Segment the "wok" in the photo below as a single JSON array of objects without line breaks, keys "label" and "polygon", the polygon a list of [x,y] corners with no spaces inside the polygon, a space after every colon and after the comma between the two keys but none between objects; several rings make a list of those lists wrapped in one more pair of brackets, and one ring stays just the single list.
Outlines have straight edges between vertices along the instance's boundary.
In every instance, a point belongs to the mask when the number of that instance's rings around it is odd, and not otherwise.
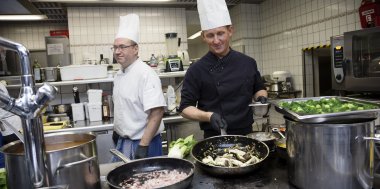
[{"label": "wok", "polygon": [[[245,136],[231,135],[227,135],[225,136],[217,136],[205,139],[195,144],[191,152],[192,155],[195,160],[197,166],[206,172],[214,176],[233,176],[246,174],[252,172],[260,167],[265,159],[269,156],[269,150],[268,146],[264,143],[254,139]],[[239,143],[243,146],[248,145],[255,148],[257,153],[260,160],[259,162],[243,167],[222,167],[209,165],[202,162],[202,159],[211,153],[215,149],[222,149],[234,146]]]},{"label": "wok", "polygon": [[[156,157],[152,158],[148,158],[130,161],[130,160],[126,158],[128,162],[116,168],[109,172],[106,178],[108,184],[111,189],[122,189],[119,185],[123,180],[130,178],[134,175],[140,173],[146,173],[154,171],[163,170],[176,170],[180,172],[184,172],[189,175],[185,179],[171,185],[161,188],[170,189],[184,189],[188,187],[191,183],[193,178],[194,172],[194,164],[189,161],[182,159],[173,158],[165,157]],[[111,151],[113,153],[118,156],[125,161],[125,156],[124,158],[119,155],[123,156],[119,151],[118,155]],[[141,181],[145,180],[143,177]]]}]

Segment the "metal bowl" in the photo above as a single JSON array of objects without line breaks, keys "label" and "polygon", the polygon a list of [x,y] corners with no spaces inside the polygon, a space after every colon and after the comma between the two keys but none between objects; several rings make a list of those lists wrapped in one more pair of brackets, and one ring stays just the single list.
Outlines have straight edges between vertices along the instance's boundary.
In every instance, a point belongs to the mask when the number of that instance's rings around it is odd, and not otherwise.
[{"label": "metal bowl", "polygon": [[258,117],[263,117],[267,116],[268,112],[269,112],[270,104],[268,103],[263,104],[259,102],[256,103],[253,103],[248,105],[252,108],[253,112],[253,114]]}]

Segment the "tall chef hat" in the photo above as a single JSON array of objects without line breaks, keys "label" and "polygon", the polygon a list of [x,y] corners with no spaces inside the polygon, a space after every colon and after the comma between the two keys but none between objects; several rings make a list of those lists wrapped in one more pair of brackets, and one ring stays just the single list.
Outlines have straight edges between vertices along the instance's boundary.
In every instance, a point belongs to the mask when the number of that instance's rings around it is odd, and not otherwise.
[{"label": "tall chef hat", "polygon": [[129,15],[121,16],[120,15],[119,29],[117,34],[115,38],[126,38],[131,40],[137,43],[138,45],[139,41],[139,16],[136,14],[127,14]]},{"label": "tall chef hat", "polygon": [[231,25],[231,21],[228,9],[225,0],[197,0],[197,4],[200,21],[202,30],[207,30],[212,29],[223,26],[230,25]]}]

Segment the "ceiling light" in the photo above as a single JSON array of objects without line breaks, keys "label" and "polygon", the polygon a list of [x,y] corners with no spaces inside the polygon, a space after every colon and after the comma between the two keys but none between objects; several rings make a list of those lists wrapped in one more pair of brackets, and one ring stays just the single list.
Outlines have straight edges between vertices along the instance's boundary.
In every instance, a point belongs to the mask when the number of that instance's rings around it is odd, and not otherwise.
[{"label": "ceiling light", "polygon": [[47,2],[64,3],[84,3],[82,2],[91,3],[127,3],[144,3],[148,2],[152,3],[157,2],[173,2],[176,0],[32,0],[32,2]]},{"label": "ceiling light", "polygon": [[45,15],[0,15],[0,21],[18,21],[35,20],[42,20],[47,19],[47,16]]},{"label": "ceiling light", "polygon": [[200,36],[202,31],[199,31],[189,37],[187,38],[190,39],[194,39]]},{"label": "ceiling light", "polygon": [[142,2],[169,2],[174,0],[114,0],[112,1],[121,2],[133,2],[137,3]]}]

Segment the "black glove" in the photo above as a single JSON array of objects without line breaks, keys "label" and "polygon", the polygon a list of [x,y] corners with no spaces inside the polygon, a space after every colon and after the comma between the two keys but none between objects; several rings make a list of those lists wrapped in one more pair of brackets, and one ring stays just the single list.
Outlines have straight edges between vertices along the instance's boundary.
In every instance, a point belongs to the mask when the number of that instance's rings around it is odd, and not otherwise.
[{"label": "black glove", "polygon": [[220,116],[221,115],[217,113],[213,113],[211,116],[210,120],[211,126],[214,130],[219,131],[221,130],[219,129],[227,129],[227,122]]},{"label": "black glove", "polygon": [[267,103],[267,97],[263,96],[259,96],[256,101],[259,102],[261,102],[263,104]]},{"label": "black glove", "polygon": [[148,152],[149,146],[144,146],[138,145],[138,146],[135,152],[135,159],[147,158],[146,157],[148,156]]}]

